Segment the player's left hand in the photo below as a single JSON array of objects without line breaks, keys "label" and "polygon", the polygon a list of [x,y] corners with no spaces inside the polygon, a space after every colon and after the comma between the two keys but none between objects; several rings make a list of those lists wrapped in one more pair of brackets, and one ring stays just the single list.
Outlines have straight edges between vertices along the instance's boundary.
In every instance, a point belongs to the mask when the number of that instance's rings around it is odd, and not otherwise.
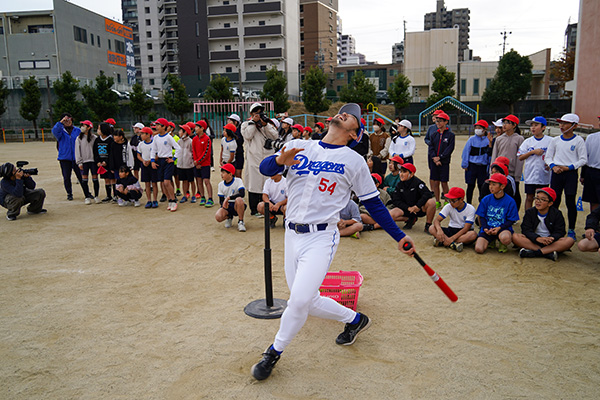
[{"label": "player's left hand", "polygon": [[283,165],[290,166],[295,165],[300,163],[300,161],[295,159],[296,154],[304,150],[303,148],[294,148],[290,150],[286,151],[285,145],[281,150],[280,154],[276,158],[276,163],[279,165]]},{"label": "player's left hand", "polygon": [[[398,247],[401,252],[410,256],[415,252],[415,246],[414,242],[410,236],[406,235],[398,244]],[[413,246],[408,250],[404,250],[403,246],[404,246],[405,243],[409,243]]]}]

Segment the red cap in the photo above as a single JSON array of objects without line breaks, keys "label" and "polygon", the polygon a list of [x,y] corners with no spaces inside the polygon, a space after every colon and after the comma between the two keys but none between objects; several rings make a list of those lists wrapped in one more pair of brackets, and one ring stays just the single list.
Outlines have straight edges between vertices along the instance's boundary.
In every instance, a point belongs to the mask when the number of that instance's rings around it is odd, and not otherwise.
[{"label": "red cap", "polygon": [[165,127],[170,125],[168,120],[167,120],[164,118],[159,118],[153,123],[158,124],[165,126]]},{"label": "red cap", "polygon": [[502,119],[503,121],[506,120],[510,121],[517,125],[520,123],[519,118],[514,115],[510,114]]},{"label": "red cap", "polygon": [[191,130],[195,130],[194,129],[196,125],[194,122],[188,122],[185,124],[189,126]]},{"label": "red cap", "polygon": [[314,125],[316,126],[318,125],[322,130],[325,128],[324,124],[322,122],[318,122]]},{"label": "red cap", "polygon": [[434,111],[433,114],[434,115],[441,114],[439,113],[444,113],[444,111],[440,109],[438,109]]},{"label": "red cap", "polygon": [[229,130],[234,133],[237,131],[237,127],[231,123],[229,123],[225,125],[224,128],[225,129]]},{"label": "red cap", "polygon": [[228,164],[224,164],[221,168],[221,170],[224,170],[234,175],[236,170],[234,166],[230,163],[226,163]]},{"label": "red cap", "polygon": [[405,169],[411,171],[412,173],[416,173],[416,167],[411,163],[405,163],[401,165],[401,169]]},{"label": "red cap", "polygon": [[106,173],[107,171],[103,166],[99,166],[97,170],[97,173],[101,175]]},{"label": "red cap", "polygon": [[170,121],[169,120],[169,125],[174,128],[176,127],[175,123]]},{"label": "red cap", "polygon": [[80,124],[90,126],[88,127],[93,128],[93,124],[92,122],[88,120],[83,120],[85,121],[81,121]]},{"label": "red cap", "polygon": [[508,167],[504,164],[499,162],[495,162],[491,164],[491,167],[493,167],[495,166],[501,169],[504,173],[504,175],[508,175]]},{"label": "red cap", "polygon": [[374,121],[378,122],[381,126],[385,125],[385,121],[381,118],[375,118]]},{"label": "red cap", "polygon": [[312,128],[308,126],[307,126],[303,128],[305,129],[304,130],[311,133],[313,132]]},{"label": "red cap", "polygon": [[206,130],[208,126],[206,122],[207,121],[201,120],[200,120],[195,123],[195,124],[200,126],[205,130]]},{"label": "red cap", "polygon": [[149,127],[145,127],[141,129],[141,133],[142,132],[152,135],[153,133],[152,129]]},{"label": "red cap", "polygon": [[507,184],[507,180],[506,176],[500,173],[496,173],[492,175],[491,175],[489,179],[486,180],[486,182],[494,182],[499,183],[505,185]]},{"label": "red cap", "polygon": [[464,198],[465,196],[465,191],[461,188],[457,187],[453,187],[449,189],[449,190],[445,195],[445,197],[449,199],[453,199]]},{"label": "red cap", "polygon": [[503,156],[498,156],[494,161],[494,163],[500,163],[507,166],[510,164],[510,160],[507,157]]},{"label": "red cap", "polygon": [[389,160],[399,163],[400,165],[404,164],[404,161],[400,156],[396,155],[394,156]]},{"label": "red cap", "polygon": [[449,116],[444,112],[443,111],[439,113],[435,116],[438,118],[444,119],[448,121],[450,120]]},{"label": "red cap", "polygon": [[363,118],[361,118],[360,121],[363,125],[366,125],[366,120]]},{"label": "red cap", "polygon": [[326,122],[327,121],[328,122],[332,120],[334,118],[331,117],[327,118]]},{"label": "red cap", "polygon": [[536,193],[539,192],[543,192],[547,194],[554,203],[555,201],[557,196],[555,190],[549,187],[545,187],[537,190],[536,189]]},{"label": "red cap", "polygon": [[187,134],[190,134],[191,132],[191,128],[186,124],[182,124],[184,125],[179,125],[179,127],[183,129]]},{"label": "red cap", "polygon": [[109,118],[104,121],[104,122],[108,123],[114,126],[115,124],[116,126],[116,122],[113,118]]},{"label": "red cap", "polygon": [[372,173],[371,175],[376,181],[377,179],[378,185],[380,185],[382,184],[382,179],[380,175],[376,173]]},{"label": "red cap", "polygon": [[489,125],[486,120],[479,120],[473,125],[478,126],[480,126],[484,128],[484,129],[488,129]]},{"label": "red cap", "polygon": [[291,128],[293,129],[297,129],[298,130],[302,133],[304,132],[304,127],[302,125],[298,124],[293,124]]}]

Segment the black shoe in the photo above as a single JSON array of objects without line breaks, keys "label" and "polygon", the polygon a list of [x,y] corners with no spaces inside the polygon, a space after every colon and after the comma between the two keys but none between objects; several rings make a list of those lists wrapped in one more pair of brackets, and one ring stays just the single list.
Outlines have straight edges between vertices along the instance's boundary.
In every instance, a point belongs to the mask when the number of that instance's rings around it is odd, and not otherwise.
[{"label": "black shoe", "polygon": [[359,312],[360,318],[359,322],[355,324],[351,324],[347,323],[343,332],[336,338],[336,343],[340,345],[352,345],[355,341],[357,336],[362,330],[366,330],[370,326],[371,320],[365,315]]},{"label": "black shoe", "polygon": [[277,216],[274,216],[274,217],[270,219],[270,228],[274,228],[276,223],[278,220]]},{"label": "black shoe", "polygon": [[256,364],[252,366],[251,371],[254,378],[258,380],[262,380],[267,379],[270,375],[275,365],[280,358],[280,354],[275,351],[272,346],[268,346],[270,347],[262,354],[263,358]]},{"label": "black shoe", "polygon": [[74,200],[73,199],[73,195],[72,194],[68,194],[67,196],[67,200],[70,201]]},{"label": "black shoe", "polygon": [[102,203],[110,203],[108,202],[112,201],[112,197],[108,196],[106,198],[102,199]]},{"label": "black shoe", "polygon": [[11,221],[15,221],[17,218],[17,216],[12,215],[8,215],[6,216],[7,220]]},{"label": "black shoe", "polygon": [[36,212],[33,212],[28,210],[27,213],[30,215],[44,214],[48,212],[47,211],[46,209],[42,209]]},{"label": "black shoe", "polygon": [[409,218],[403,228],[404,230],[408,230],[412,229],[412,228],[416,222],[417,221],[417,217],[409,217]]},{"label": "black shoe", "polygon": [[163,194],[159,201],[162,202],[166,202],[167,200],[167,198],[165,194]]},{"label": "black shoe", "polygon": [[429,229],[431,227],[431,223],[426,223],[425,225],[424,232],[428,234],[430,234]]},{"label": "black shoe", "polygon": [[519,251],[519,256],[522,258],[534,258],[536,257],[536,253],[535,251],[523,248]]},{"label": "black shoe", "polygon": [[543,257],[549,259],[553,261],[557,261],[558,257],[558,253],[555,251],[552,252],[544,255],[543,256]]},{"label": "black shoe", "polygon": [[363,231],[373,231],[374,229],[374,224],[363,224]]}]

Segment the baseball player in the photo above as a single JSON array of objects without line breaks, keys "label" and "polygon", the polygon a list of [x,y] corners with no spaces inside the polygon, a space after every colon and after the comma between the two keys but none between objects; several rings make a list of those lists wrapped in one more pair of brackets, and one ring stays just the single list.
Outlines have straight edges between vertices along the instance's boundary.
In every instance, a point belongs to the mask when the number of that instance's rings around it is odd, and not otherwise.
[{"label": "baseball player", "polygon": [[344,307],[332,299],[319,296],[319,289],[333,259],[339,243],[339,231],[337,226],[340,210],[346,206],[352,190],[372,216],[398,243],[399,249],[406,254],[412,254],[414,248],[407,251],[403,250],[404,243],[410,243],[414,246],[412,239],[400,230],[379,198],[378,192],[363,157],[350,148],[361,141],[365,126],[360,123],[361,109],[357,104],[350,103],[343,106],[332,120],[327,135],[320,141],[292,140],[277,153],[264,159],[260,165],[260,173],[271,177],[289,167],[287,174],[288,200],[285,225],[285,272],[290,294],[274,343],[266,349],[261,360],[251,368],[254,379],[263,380],[269,377],[281,354],[306,322],[308,315],[337,320],[346,324],[343,332],[335,339],[338,345],[352,345],[358,334],[369,327],[370,319],[365,315]]}]

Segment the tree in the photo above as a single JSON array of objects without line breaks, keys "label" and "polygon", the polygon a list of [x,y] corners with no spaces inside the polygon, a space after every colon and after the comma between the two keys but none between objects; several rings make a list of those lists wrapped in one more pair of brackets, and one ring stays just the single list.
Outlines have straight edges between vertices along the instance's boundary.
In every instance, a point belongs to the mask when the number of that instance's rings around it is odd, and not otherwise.
[{"label": "tree", "polygon": [[53,105],[53,115],[60,115],[66,112],[70,113],[76,122],[82,119],[85,113],[85,105],[82,101],[77,100],[77,94],[80,89],[79,81],[73,77],[70,71],[65,71],[58,80],[54,82],[53,87],[55,93],[57,97],[56,101]]},{"label": "tree", "polygon": [[19,112],[22,117],[27,120],[33,122],[35,137],[38,140],[37,125],[37,120],[42,106],[41,99],[41,95],[37,79],[31,76],[22,82],[22,88],[25,94],[21,102]]},{"label": "tree", "polygon": [[440,65],[432,72],[433,78],[434,76],[434,81],[431,87],[433,93],[427,98],[427,105],[429,106],[448,96],[453,96],[457,93],[454,89],[456,82],[456,73],[448,71],[445,67]]},{"label": "tree", "polygon": [[234,97],[233,98],[232,86],[231,82],[228,77],[219,75],[213,78],[207,87],[205,91],[204,96],[205,100],[210,101],[232,101]]},{"label": "tree", "polygon": [[288,100],[287,85],[287,79],[282,71],[277,70],[277,66],[274,66],[266,72],[267,80],[263,86],[263,90],[261,92],[261,97],[274,102],[274,112],[279,113],[285,112],[290,108],[290,104]]},{"label": "tree", "polygon": [[0,117],[5,113],[7,109],[5,104],[10,92],[6,85],[5,85],[3,81],[0,81]]},{"label": "tree", "polygon": [[530,90],[531,86],[533,64],[527,56],[522,56],[514,50],[512,50],[503,56],[498,65],[497,71],[494,77],[483,93],[482,100],[484,104],[492,106],[502,104],[509,106],[510,114],[514,113],[514,103],[519,100],[525,98]]},{"label": "tree", "polygon": [[130,95],[130,100],[129,105],[132,112],[137,118],[139,122],[142,122],[144,116],[148,114],[152,109],[154,103],[152,99],[147,97],[146,93],[144,92],[141,84],[135,83],[132,87],[132,91]]},{"label": "tree", "polygon": [[184,85],[177,76],[168,73],[167,77],[170,87],[169,93],[164,93],[164,102],[167,109],[169,111],[173,114],[179,117],[182,123],[184,120],[184,115],[193,110],[193,104],[190,102]]},{"label": "tree", "polygon": [[315,115],[316,118],[317,113],[328,110],[332,102],[326,98],[324,93],[325,93],[327,81],[327,76],[321,69],[315,66],[312,66],[306,73],[302,86],[303,94],[302,99],[307,110]]},{"label": "tree", "polygon": [[394,104],[396,112],[405,108],[410,104],[411,95],[409,89],[411,82],[409,78],[402,74],[399,74],[393,83],[388,91],[388,95],[390,99]]},{"label": "tree", "polygon": [[363,107],[370,103],[376,104],[376,92],[377,88],[368,80],[366,78],[363,71],[357,71],[352,77],[350,83],[342,88],[340,92],[340,101],[347,103],[355,103],[363,105]]},{"label": "tree", "polygon": [[114,117],[119,112],[119,98],[117,93],[112,90],[112,86],[114,85],[114,78],[106,76],[102,70],[100,73],[95,79],[95,86],[85,85],[81,90],[81,91],[92,114],[94,119],[101,121],[103,121],[110,117]]},{"label": "tree", "polygon": [[560,94],[564,93],[565,83],[574,79],[575,59],[575,50],[568,51],[565,49],[561,54],[558,60],[552,62],[550,70],[551,76],[550,80],[558,84]]}]

